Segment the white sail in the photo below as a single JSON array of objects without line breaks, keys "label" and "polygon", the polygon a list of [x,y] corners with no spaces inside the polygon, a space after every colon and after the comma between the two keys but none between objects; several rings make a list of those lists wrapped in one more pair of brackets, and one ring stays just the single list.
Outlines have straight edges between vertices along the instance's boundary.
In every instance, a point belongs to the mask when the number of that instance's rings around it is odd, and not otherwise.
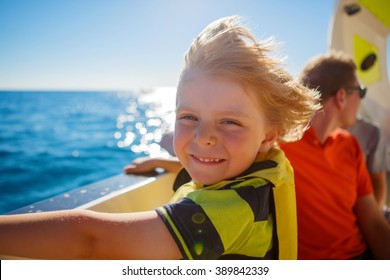
[{"label": "white sail", "polygon": [[348,53],[353,56],[358,67],[358,76],[360,80],[368,89],[367,95],[363,100],[360,110],[360,114],[378,125],[381,129],[386,138],[388,153],[390,153],[390,90],[388,74],[388,62],[387,57],[388,43],[388,39],[390,31],[390,1],[380,0],[339,0],[336,5],[330,29],[329,48],[343,51]]}]

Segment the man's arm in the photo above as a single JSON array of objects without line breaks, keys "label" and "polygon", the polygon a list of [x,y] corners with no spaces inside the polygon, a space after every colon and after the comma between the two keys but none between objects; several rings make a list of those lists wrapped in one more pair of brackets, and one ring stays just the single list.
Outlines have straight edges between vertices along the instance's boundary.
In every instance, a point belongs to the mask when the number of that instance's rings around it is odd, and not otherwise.
[{"label": "man's arm", "polygon": [[390,224],[386,220],[380,210],[373,194],[368,195],[364,196],[358,198],[355,208],[358,223],[365,238],[374,257],[378,259],[390,259]]},{"label": "man's arm", "polygon": [[387,195],[387,183],[386,172],[384,171],[382,172],[374,173],[370,173],[370,175],[373,187],[375,197],[377,202],[378,202],[379,208],[382,211],[386,203]]}]

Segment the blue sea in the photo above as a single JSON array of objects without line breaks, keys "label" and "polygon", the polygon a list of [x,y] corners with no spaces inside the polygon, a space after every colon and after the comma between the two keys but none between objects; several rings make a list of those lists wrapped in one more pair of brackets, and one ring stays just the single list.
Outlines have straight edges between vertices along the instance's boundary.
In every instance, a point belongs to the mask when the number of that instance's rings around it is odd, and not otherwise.
[{"label": "blue sea", "polygon": [[139,156],[149,155],[153,156],[167,154],[159,145],[162,135],[171,128],[173,121],[173,108],[175,100],[174,88],[156,88],[158,89],[134,92],[72,91],[0,91],[0,214],[4,213],[53,196],[121,173],[123,167]]}]

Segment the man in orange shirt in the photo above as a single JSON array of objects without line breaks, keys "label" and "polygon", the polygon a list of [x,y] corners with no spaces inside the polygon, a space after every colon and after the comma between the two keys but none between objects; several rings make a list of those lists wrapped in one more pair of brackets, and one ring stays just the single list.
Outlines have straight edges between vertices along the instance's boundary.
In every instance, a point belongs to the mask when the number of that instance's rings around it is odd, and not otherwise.
[{"label": "man in orange shirt", "polygon": [[361,149],[355,137],[339,127],[348,127],[354,124],[359,105],[366,92],[365,88],[360,85],[356,75],[356,66],[352,59],[344,54],[333,52],[315,58],[308,62],[303,71],[301,77],[302,82],[309,87],[319,89],[322,99],[323,111],[318,113],[312,121],[311,126],[300,141],[281,145],[294,168],[297,200],[298,244],[298,259],[351,259],[368,258],[365,253],[368,247],[376,259],[390,259],[390,227],[380,211],[374,196],[372,186]]}]

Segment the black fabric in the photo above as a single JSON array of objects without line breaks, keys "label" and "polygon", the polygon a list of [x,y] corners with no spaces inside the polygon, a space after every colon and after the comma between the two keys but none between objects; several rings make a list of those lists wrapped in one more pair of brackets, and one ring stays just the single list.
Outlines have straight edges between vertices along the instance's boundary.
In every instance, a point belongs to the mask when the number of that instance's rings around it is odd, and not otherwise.
[{"label": "black fabric", "polygon": [[273,253],[273,259],[279,259],[279,246],[277,228],[277,221],[276,216],[275,201],[274,199],[273,188],[270,193],[270,197],[269,202],[270,200],[270,207],[273,219],[273,239],[272,237],[273,243],[272,247]]},{"label": "black fabric", "polygon": [[[224,251],[223,243],[213,224],[204,211],[201,206],[198,205],[188,198],[184,198],[179,202],[166,205],[164,207],[180,233],[184,241],[187,245],[194,259],[217,259]],[[174,213],[180,213],[180,215],[174,215]]]},{"label": "black fabric", "polygon": [[256,188],[252,187],[252,186],[240,188],[235,189],[239,196],[248,203],[252,210],[254,215],[255,221],[267,221],[270,214],[270,192],[272,192],[272,186],[269,182],[269,184]]},{"label": "black fabric", "polygon": [[192,179],[186,169],[184,169],[184,168],[180,170],[175,179],[173,186],[173,190],[176,192],[180,186],[184,185],[186,183],[190,182]]}]

